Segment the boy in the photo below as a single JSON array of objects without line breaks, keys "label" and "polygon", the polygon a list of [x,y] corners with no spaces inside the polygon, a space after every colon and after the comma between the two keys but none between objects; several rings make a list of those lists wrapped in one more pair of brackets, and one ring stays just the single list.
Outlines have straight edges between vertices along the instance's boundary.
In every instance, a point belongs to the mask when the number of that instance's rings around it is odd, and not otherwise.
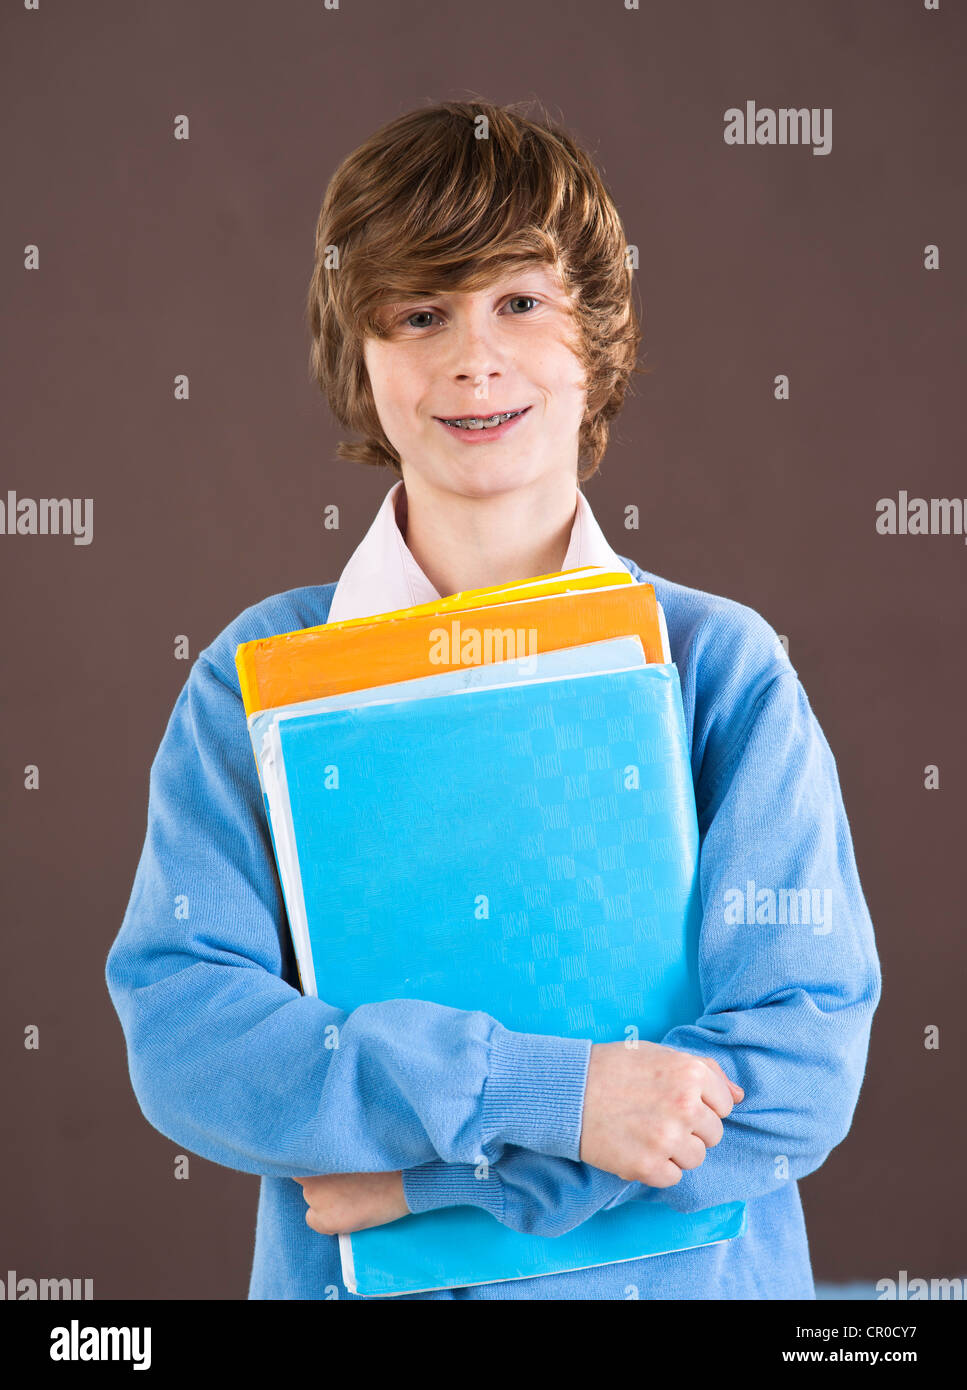
[{"label": "boy", "polygon": [[[862,1078],[881,975],[832,755],[775,633],[751,608],[658,578],[611,550],[578,486],[596,471],[635,364],[640,339],[620,219],[590,160],[562,130],[495,106],[452,103],[407,114],[377,133],[336,170],[320,213],[309,303],[313,370],[338,420],[364,439],[338,448],[342,457],[391,468],[398,478],[337,583],[278,593],[240,614],[198,658],[177,701],[151,772],[147,837],[124,922],[107,961],[107,983],[125,1031],[133,1087],[147,1119],[175,1142],[218,1163],[262,1176],[250,1298],[344,1298],[335,1234],[447,1205],[480,1204],[512,1229],[553,1236],[622,1201],[662,1202],[686,1213],[735,1199],[748,1202],[746,1234],[729,1242],[570,1273],[413,1295],[424,1299],[815,1298],[797,1179],[817,1169],[849,1129]],[[585,564],[622,566],[655,588],[682,686],[701,839],[703,1017],[639,1048],[511,1032],[493,1015],[393,999],[344,1012],[300,993],[234,665],[238,642]],[[776,896],[797,910],[775,916]]]}]

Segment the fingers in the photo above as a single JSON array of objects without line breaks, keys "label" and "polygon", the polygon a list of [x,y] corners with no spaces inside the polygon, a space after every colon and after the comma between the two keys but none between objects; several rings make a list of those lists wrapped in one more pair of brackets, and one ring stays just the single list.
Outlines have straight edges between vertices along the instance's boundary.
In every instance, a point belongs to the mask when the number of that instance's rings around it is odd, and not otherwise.
[{"label": "fingers", "polygon": [[324,1219],[315,1213],[312,1207],[307,1207],[305,1218],[306,1225],[315,1232],[322,1235],[334,1235],[339,1234],[333,1219]]},{"label": "fingers", "polygon": [[716,1059],[708,1056],[701,1056],[697,1059],[700,1060],[710,1069],[731,1085],[735,1085],[737,1090],[743,1090],[728,1077]]},{"label": "fingers", "polygon": [[708,1149],[716,1146],[724,1136],[724,1127],[717,1113],[707,1104],[702,1104],[701,1113],[693,1123],[692,1132],[679,1140],[669,1159],[683,1170],[690,1170],[698,1167],[704,1162]]},{"label": "fingers", "polygon": [[706,1155],[706,1147],[703,1141],[693,1133],[685,1137],[676,1145],[675,1150],[670,1156],[671,1160],[679,1167],[684,1170],[689,1170],[697,1168],[704,1162]]},{"label": "fingers", "polygon": [[702,1098],[718,1115],[724,1118],[730,1114],[733,1106],[744,1098],[744,1091],[730,1080],[719,1064],[712,1058],[700,1057],[709,1074],[702,1091]]},{"label": "fingers", "polygon": [[724,1127],[720,1118],[708,1105],[703,1104],[701,1108],[701,1114],[692,1126],[693,1134],[708,1148],[712,1148],[720,1142],[724,1135]]},{"label": "fingers", "polygon": [[671,1159],[661,1164],[656,1164],[648,1179],[648,1186],[659,1188],[665,1188],[676,1185],[681,1179],[683,1175],[683,1169]]}]

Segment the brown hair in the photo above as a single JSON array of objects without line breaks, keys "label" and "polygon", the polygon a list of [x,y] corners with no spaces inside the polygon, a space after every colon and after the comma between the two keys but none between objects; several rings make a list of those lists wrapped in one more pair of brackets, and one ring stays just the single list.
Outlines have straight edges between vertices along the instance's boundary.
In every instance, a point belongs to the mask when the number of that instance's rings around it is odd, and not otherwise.
[{"label": "brown hair", "polygon": [[[610,420],[620,411],[632,373],[650,370],[636,365],[641,334],[632,296],[633,273],[627,262],[625,234],[615,205],[589,157],[563,129],[545,118],[536,122],[507,107],[483,102],[446,102],[407,113],[381,128],[339,165],[328,186],[316,226],[314,267],[306,303],[311,335],[310,370],[340,424],[364,436],[363,442],[339,442],[339,457],[401,471],[398,455],[381,429],[362,352],[364,337],[386,335],[377,312],[389,295],[396,300],[437,292],[478,290],[519,262],[546,262],[560,275],[578,331],[571,345],[586,372],[587,411],[579,432],[578,479],[582,481],[596,472],[607,447]],[[486,118],[485,139],[476,136]]]}]

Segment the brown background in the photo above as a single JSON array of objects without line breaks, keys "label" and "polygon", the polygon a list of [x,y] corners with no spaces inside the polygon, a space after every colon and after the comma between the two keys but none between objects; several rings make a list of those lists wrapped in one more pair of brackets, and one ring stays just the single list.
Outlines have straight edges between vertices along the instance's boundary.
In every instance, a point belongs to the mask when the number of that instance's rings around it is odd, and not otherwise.
[{"label": "brown background", "polygon": [[[964,495],[964,13],[896,0],[660,4],[582,3],[407,4],[167,0],[150,4],[42,0],[38,13],[4,5],[3,454],[0,496],[94,497],[94,541],[0,535],[3,618],[3,1111],[0,1274],[94,1278],[96,1297],[246,1297],[258,1179],[193,1158],[189,1182],[173,1179],[175,1147],[143,1120],[128,1080],[122,1034],[103,981],[104,960],[124,912],[145,830],[148,770],[190,663],[173,659],[176,634],[189,635],[191,660],[241,609],[277,590],[336,580],[393,479],[335,459],[338,430],[308,378],[303,310],[317,209],[334,166],[381,123],[441,98],[540,99],[596,157],[640,256],[638,283],[651,376],[639,379],[588,498],[613,547],[653,572],[751,604],[790,640],[790,653],[836,756],[883,965],[884,998],[874,1021],[869,1068],[850,1136],[801,1187],[817,1279],[966,1276],[963,1081],[964,618],[967,553],[962,536],[878,536],[873,522],[879,497]],[[833,108],[832,151],[724,145],[723,112],[745,105]],[[925,244],[940,245],[941,271],[923,270]],[[173,376],[190,375],[190,401],[173,400]],[[23,246],[40,246],[40,271],[23,270]],[[323,530],[323,507],[340,506],[341,530]],[[791,400],[773,399],[776,374],[790,374]],[[641,507],[641,531],[624,531],[624,507]],[[40,791],[23,790],[26,764],[40,765]],[[40,1050],[23,1050],[25,1025],[40,1025]],[[940,790],[923,789],[927,763],[940,765]],[[178,114],[190,117],[190,141],[171,135]],[[923,1048],[927,1025],[940,1026],[940,1051]]]}]

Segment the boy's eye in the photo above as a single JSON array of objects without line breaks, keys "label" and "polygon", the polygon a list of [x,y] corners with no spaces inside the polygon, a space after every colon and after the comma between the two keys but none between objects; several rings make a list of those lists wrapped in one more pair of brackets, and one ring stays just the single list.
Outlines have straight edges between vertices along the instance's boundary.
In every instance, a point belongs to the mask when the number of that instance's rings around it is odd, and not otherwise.
[{"label": "boy's eye", "polygon": [[536,304],[538,302],[536,297],[524,294],[513,296],[509,303],[512,304],[522,300],[526,300]]},{"label": "boy's eye", "polygon": [[[427,310],[415,311],[404,319],[405,326],[417,328],[427,326],[425,322],[415,324],[414,320],[438,317],[433,311]],[[537,297],[525,294],[519,294],[511,297],[506,303],[510,306],[524,301],[534,304],[538,303]],[[519,316],[515,311],[513,316]]]}]

